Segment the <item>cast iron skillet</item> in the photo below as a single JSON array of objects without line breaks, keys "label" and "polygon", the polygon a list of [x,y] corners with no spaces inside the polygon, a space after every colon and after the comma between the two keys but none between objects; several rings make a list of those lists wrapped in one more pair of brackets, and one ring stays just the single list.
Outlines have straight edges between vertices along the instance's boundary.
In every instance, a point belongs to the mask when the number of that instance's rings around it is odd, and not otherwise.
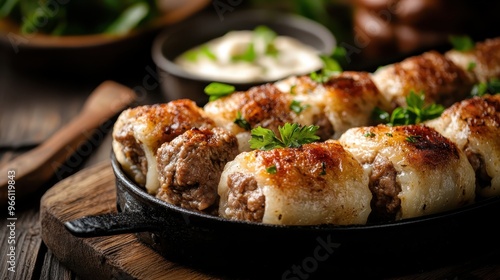
[{"label": "cast iron skillet", "polygon": [[332,278],[343,275],[354,276],[386,277],[419,272],[477,257],[487,255],[500,247],[500,241],[496,238],[500,233],[497,224],[500,207],[500,198],[491,198],[460,209],[424,217],[389,223],[358,226],[339,226],[329,225],[307,226],[280,226],[228,220],[217,217],[190,211],[171,205],[148,194],[125,175],[112,153],[111,160],[116,179],[117,205],[118,213],[85,217],[65,223],[66,228],[73,234],[80,237],[89,237],[132,233],[136,233],[139,239],[170,260],[225,276],[247,276],[251,278],[295,279]]}]

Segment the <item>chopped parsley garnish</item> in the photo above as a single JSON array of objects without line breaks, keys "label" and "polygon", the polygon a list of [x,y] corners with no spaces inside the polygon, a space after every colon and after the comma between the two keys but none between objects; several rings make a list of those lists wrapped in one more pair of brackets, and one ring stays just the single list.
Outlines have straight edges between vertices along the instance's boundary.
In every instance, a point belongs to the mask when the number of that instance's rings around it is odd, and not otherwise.
[{"label": "chopped parsley garnish", "polygon": [[247,120],[246,120],[242,117],[241,112],[240,113],[238,110],[236,119],[234,121],[235,124],[242,128],[246,130],[250,130],[251,128],[251,127]]},{"label": "chopped parsley garnish", "polygon": [[339,46],[335,47],[331,55],[331,57],[335,60],[341,65],[346,62],[347,62],[347,50],[343,47],[342,47]]},{"label": "chopped parsley garnish", "polygon": [[418,124],[427,120],[433,119],[439,117],[444,110],[444,107],[441,105],[433,103],[425,106],[424,103],[425,97],[424,93],[416,94],[412,89],[406,98],[407,107],[398,107],[390,114],[377,107],[374,111],[374,118],[385,123],[391,126],[401,125]]},{"label": "chopped parsley garnish", "polygon": [[205,56],[209,58],[211,60],[216,61],[217,59],[216,55],[212,52],[208,46],[209,45],[203,45],[197,49],[191,50],[186,52],[183,56],[188,60],[193,62],[197,60],[201,56]]},{"label": "chopped parsley garnish", "polygon": [[297,114],[299,114],[305,109],[311,106],[307,104],[303,106],[302,106],[299,101],[293,100],[290,105],[289,108]]},{"label": "chopped parsley garnish", "polygon": [[324,162],[322,162],[322,170],[320,174],[321,175],[326,175],[326,163]]},{"label": "chopped parsley garnish", "polygon": [[269,174],[275,174],[277,171],[277,169],[275,165],[274,165],[267,167],[266,170]]},{"label": "chopped parsley garnish", "polygon": [[254,29],[254,40],[263,40],[265,45],[265,53],[266,55],[275,56],[278,54],[278,51],[275,45],[274,46],[274,41],[277,36],[276,32],[273,31],[273,30],[266,26],[262,25],[258,26]]},{"label": "chopped parsley garnish", "polygon": [[419,138],[421,138],[421,136],[417,135],[412,135],[408,136],[404,139],[407,141],[412,143],[416,143]]},{"label": "chopped parsley garnish", "polygon": [[277,36],[276,32],[275,32],[268,27],[263,25],[261,25],[256,27],[253,31],[253,35],[252,42],[249,43],[247,47],[243,53],[232,56],[232,61],[240,61],[253,62],[257,57],[257,53],[255,49],[255,45],[258,41],[262,41],[264,44],[264,54],[271,56],[276,57],[278,53],[278,50],[274,44],[274,41]]},{"label": "chopped parsley garnish", "polygon": [[229,95],[235,91],[235,87],[231,85],[225,84],[223,83],[213,82],[209,84],[208,84],[204,89],[205,94],[209,95],[209,101],[213,101],[224,96]]},{"label": "chopped parsley garnish", "polygon": [[370,131],[368,132],[367,132],[363,135],[366,137],[372,138],[376,136],[376,134]]},{"label": "chopped parsley garnish", "polygon": [[449,40],[453,47],[453,49],[460,51],[468,51],[473,49],[475,45],[475,43],[469,36],[465,35],[449,35]]},{"label": "chopped parsley garnish", "polygon": [[476,63],[474,62],[469,62],[468,66],[467,67],[467,71],[471,72],[472,71],[475,69],[476,65]]},{"label": "chopped parsley garnish", "polygon": [[486,94],[495,94],[500,93],[500,79],[493,79],[488,82],[482,82],[475,85],[473,87],[471,91],[471,95],[474,96],[482,96]]},{"label": "chopped parsley garnish", "polygon": [[235,61],[242,61],[251,62],[255,61],[255,60],[257,56],[256,51],[255,53],[254,43],[250,43],[247,47],[247,49],[241,54],[236,55],[232,56],[232,60]]},{"label": "chopped parsley garnish", "polygon": [[283,126],[278,128],[281,137],[278,138],[272,130],[266,128],[258,127],[251,130],[250,148],[252,149],[269,150],[277,148],[282,148],[289,147],[294,148],[299,147],[305,144],[314,142],[320,139],[315,133],[319,128],[319,126],[310,125],[301,127],[299,124],[294,123],[294,124],[287,123]]},{"label": "chopped parsley garnish", "polygon": [[335,47],[330,55],[320,55],[320,59],[322,60],[323,64],[323,68],[318,72],[314,72],[310,73],[310,78],[314,81],[321,83],[328,81],[331,76],[335,74],[344,71],[340,63],[346,61],[346,55],[347,53],[345,48],[341,47]]},{"label": "chopped parsley garnish", "polygon": [[330,56],[324,55],[320,55],[320,57],[323,62],[323,68],[319,71],[321,72],[314,72],[310,73],[310,78],[314,81],[318,82],[319,83],[323,83],[329,80],[331,76],[335,74],[343,71],[342,67],[340,65],[335,59]]},{"label": "chopped parsley garnish", "polygon": [[385,135],[389,137],[393,137],[392,133],[385,133]]},{"label": "chopped parsley garnish", "polygon": [[484,82],[480,82],[482,83],[475,84],[472,89],[471,92],[471,96],[482,96],[488,92],[488,87],[487,83]]}]

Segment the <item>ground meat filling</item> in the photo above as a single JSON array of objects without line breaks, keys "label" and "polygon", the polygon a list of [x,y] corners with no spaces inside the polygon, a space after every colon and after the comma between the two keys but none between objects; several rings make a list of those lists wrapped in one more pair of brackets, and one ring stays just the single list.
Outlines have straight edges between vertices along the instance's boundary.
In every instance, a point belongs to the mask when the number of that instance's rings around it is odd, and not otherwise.
[{"label": "ground meat filling", "polygon": [[157,163],[159,175],[160,186],[157,197],[172,204],[188,209],[207,213],[214,214],[213,209],[218,209],[218,205],[219,197],[217,191],[218,185],[222,171],[227,162],[234,159],[238,153],[238,147],[236,138],[228,132],[220,128],[214,128],[213,130],[203,129],[192,129],[187,131],[170,142],[162,144],[157,153]]},{"label": "ground meat filling", "polygon": [[144,151],[141,146],[131,134],[126,134],[126,137],[117,137],[116,139],[123,147],[122,151],[125,156],[132,164],[129,168],[135,182],[138,182],[142,187],[145,184],[148,165],[146,157]]},{"label": "ground meat filling", "polygon": [[476,190],[478,190],[489,187],[491,186],[491,182],[492,178],[488,175],[484,159],[480,154],[476,153],[475,153],[468,147],[464,150],[469,162],[473,168],[475,172],[476,178]]},{"label": "ground meat filling", "polygon": [[244,220],[256,222],[262,222],[265,208],[265,197],[259,188],[253,175],[245,174],[237,172],[229,175],[228,178],[228,186],[229,190],[228,199],[228,203],[226,213],[229,217],[240,220]]},{"label": "ground meat filling", "polygon": [[314,121],[314,125],[320,126],[317,132],[316,131],[316,135],[320,137],[320,141],[325,141],[332,138],[332,137],[335,133],[334,127],[333,126],[324,113],[320,113],[322,114],[315,116]]},{"label": "ground meat filling", "polygon": [[163,193],[157,197],[168,202],[172,204],[177,205],[183,208],[198,211],[212,215],[218,215],[218,204],[219,198],[214,192],[212,187],[205,185],[198,185],[187,186],[174,186],[170,188],[168,192],[161,192]]},{"label": "ground meat filling", "polygon": [[368,222],[382,222],[393,221],[396,219],[401,207],[401,201],[398,196],[401,191],[401,185],[396,181],[397,172],[392,163],[386,157],[377,156],[373,163],[373,168],[370,177],[369,188],[372,193],[373,197],[371,201],[371,206],[372,210]]}]

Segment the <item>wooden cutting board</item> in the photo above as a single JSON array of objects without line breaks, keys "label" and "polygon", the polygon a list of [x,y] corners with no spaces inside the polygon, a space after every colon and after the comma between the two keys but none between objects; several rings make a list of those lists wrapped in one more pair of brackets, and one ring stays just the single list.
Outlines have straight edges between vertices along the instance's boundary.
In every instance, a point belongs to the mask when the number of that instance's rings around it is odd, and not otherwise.
[{"label": "wooden cutting board", "polygon": [[40,218],[43,241],[59,261],[84,279],[221,279],[167,260],[138,240],[134,234],[124,234],[104,237],[84,238],[75,237],[65,229],[63,223],[87,215],[92,215],[116,212],[116,200],[114,175],[109,160],[84,170],[56,184],[45,193],[41,201]]},{"label": "wooden cutting board", "polygon": [[[125,234],[103,237],[83,238],[75,237],[64,228],[64,222],[85,216],[116,212],[115,178],[109,160],[83,170],[56,184],[45,193],[41,200],[40,217],[42,239],[55,257],[64,265],[73,271],[82,279],[193,279],[205,280],[210,279],[225,279],[219,275],[211,275],[183,265],[169,261],[147,246],[140,242],[134,234]],[[432,271],[399,277],[387,278],[393,280],[442,279],[497,279],[500,274],[500,259],[496,256],[482,256],[478,261],[440,268]]]}]

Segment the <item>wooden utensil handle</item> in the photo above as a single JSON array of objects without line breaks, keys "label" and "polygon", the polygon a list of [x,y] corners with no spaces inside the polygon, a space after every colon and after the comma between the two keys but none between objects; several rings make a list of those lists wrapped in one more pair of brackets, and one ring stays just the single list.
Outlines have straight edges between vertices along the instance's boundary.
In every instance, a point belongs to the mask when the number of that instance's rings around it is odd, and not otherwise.
[{"label": "wooden utensil handle", "polygon": [[[71,155],[73,155],[82,144],[89,139],[100,126],[124,109],[134,101],[136,97],[134,92],[130,89],[117,83],[110,81],[106,81],[96,88],[89,97],[81,112],[77,116],[55,133],[47,140],[37,147],[15,158],[10,162],[0,167],[0,203],[4,204],[7,200],[9,192],[18,198],[34,192],[45,182],[54,176],[57,171]],[[9,177],[7,174],[14,175]]]}]

